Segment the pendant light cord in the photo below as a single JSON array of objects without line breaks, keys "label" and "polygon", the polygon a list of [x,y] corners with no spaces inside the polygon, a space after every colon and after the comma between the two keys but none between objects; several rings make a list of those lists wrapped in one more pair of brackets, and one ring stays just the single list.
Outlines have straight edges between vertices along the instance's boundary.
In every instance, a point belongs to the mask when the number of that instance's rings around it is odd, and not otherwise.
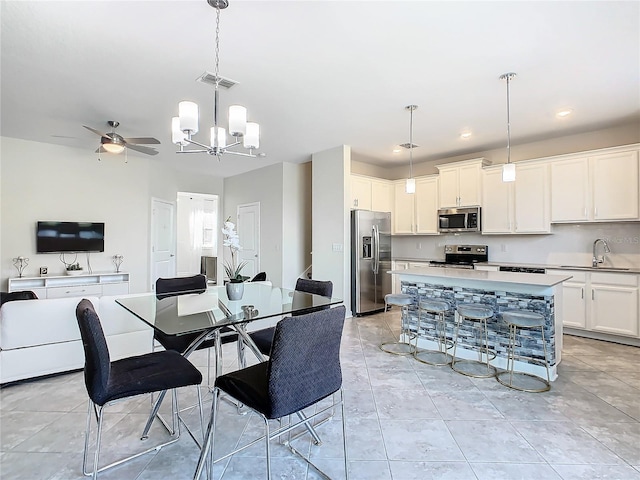
[{"label": "pendant light cord", "polygon": [[510,80],[513,74],[506,74],[507,96],[507,164],[511,163],[510,160]]},{"label": "pendant light cord", "polygon": [[414,110],[413,106],[411,106],[410,111],[410,142],[409,140],[410,146],[409,150],[410,154],[410,177],[408,178],[413,178],[412,169],[412,163],[413,157],[412,153],[413,147],[413,110]]}]

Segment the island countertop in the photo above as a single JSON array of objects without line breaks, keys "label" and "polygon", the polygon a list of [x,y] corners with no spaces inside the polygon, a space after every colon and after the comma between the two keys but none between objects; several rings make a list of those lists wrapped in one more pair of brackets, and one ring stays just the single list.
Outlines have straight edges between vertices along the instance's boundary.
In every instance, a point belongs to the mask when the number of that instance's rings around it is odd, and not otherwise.
[{"label": "island countertop", "polygon": [[387,273],[400,275],[411,276],[431,277],[437,279],[446,279],[450,281],[460,280],[465,281],[476,281],[499,284],[530,285],[538,287],[552,287],[572,278],[570,275],[562,275],[540,274],[513,272],[485,271],[471,269],[467,269],[434,267],[415,267],[410,269],[398,270],[392,270]]}]

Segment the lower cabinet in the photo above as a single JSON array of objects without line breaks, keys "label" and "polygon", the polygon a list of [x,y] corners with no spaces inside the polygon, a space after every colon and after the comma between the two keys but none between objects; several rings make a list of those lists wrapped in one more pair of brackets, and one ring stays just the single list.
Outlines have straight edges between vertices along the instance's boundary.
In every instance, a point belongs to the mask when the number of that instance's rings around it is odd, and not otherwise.
[{"label": "lower cabinet", "polygon": [[[398,275],[393,275],[392,293],[396,294],[401,292],[401,283]],[[393,270],[407,270],[409,267],[409,262],[403,261],[393,261]]]},{"label": "lower cabinet", "polygon": [[587,272],[567,270],[546,270],[550,274],[560,274],[573,275],[572,279],[563,283],[563,326],[583,330],[615,335],[619,335],[636,337],[640,336],[639,303],[639,275],[602,272]]}]

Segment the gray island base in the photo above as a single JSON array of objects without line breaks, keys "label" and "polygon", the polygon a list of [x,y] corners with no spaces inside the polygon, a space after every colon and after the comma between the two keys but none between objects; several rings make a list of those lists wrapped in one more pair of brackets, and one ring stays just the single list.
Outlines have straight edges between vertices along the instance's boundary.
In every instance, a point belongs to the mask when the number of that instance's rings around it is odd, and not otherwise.
[{"label": "gray island base", "polygon": [[[470,270],[450,268],[423,267],[404,270],[393,270],[388,273],[399,276],[402,292],[413,296],[414,300],[402,322],[410,332],[416,333],[418,321],[418,302],[424,299],[445,300],[451,308],[446,315],[446,340],[453,340],[455,324],[457,320],[456,307],[461,304],[476,304],[492,308],[495,314],[488,322],[489,348],[497,355],[491,364],[500,369],[507,369],[508,326],[501,317],[504,310],[529,310],[543,315],[545,319],[544,332],[551,380],[557,379],[557,366],[561,361],[562,338],[562,282],[569,280],[570,276]],[[465,321],[460,327],[456,357],[466,359],[478,359],[477,348],[480,339],[475,325]],[[525,330],[518,336],[515,354],[543,361],[544,353],[540,330]],[[433,315],[423,313],[417,339],[419,348],[437,349],[435,338],[435,319]],[[545,368],[521,358],[515,362],[515,370],[546,378]]]}]

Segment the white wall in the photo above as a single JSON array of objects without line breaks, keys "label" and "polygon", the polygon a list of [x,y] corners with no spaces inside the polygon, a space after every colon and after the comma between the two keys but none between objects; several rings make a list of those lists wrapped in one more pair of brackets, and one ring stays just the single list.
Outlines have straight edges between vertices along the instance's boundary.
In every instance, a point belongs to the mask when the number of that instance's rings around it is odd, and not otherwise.
[{"label": "white wall", "polygon": [[[350,216],[349,203],[351,150],[349,146],[342,146],[312,154],[312,246],[313,278],[320,280],[331,280],[333,284],[333,296],[343,298],[346,309],[350,312]],[[341,250],[337,251],[333,249],[334,244]]]},{"label": "white wall", "polygon": [[[493,262],[522,263],[557,265],[591,265],[592,246],[595,239],[600,238],[606,239],[611,249],[611,254],[606,254],[607,266],[640,268],[640,223],[601,223],[595,224],[553,225],[551,235],[509,235],[451,234],[436,236],[394,236],[392,240],[393,258],[429,259],[444,260],[444,244],[480,244],[489,246],[489,260]],[[599,254],[603,251],[600,245]]]},{"label": "white wall", "polygon": [[311,247],[311,220],[312,216],[311,203],[311,162],[299,165],[287,163],[283,164],[283,219],[282,242],[283,261],[282,270],[282,287],[287,288],[294,288],[296,280],[312,262]]},{"label": "white wall", "polygon": [[[105,253],[91,253],[91,265],[94,271],[115,271],[110,257],[116,254],[124,255],[124,260],[121,269],[131,273],[131,292],[147,291],[149,271],[149,236],[151,196],[175,202],[178,191],[222,194],[222,180],[218,177],[177,172],[171,167],[173,159],[129,155],[127,164],[122,156],[103,155],[100,163],[91,149],[80,149],[3,137],[1,142],[0,189],[0,246],[0,282],[2,290],[7,288],[6,279],[18,275],[10,259],[20,255],[31,259],[24,276],[38,276],[40,266],[48,266],[50,275],[64,274],[64,267],[56,254],[35,254],[35,225],[38,220],[83,221],[105,222]],[[77,260],[86,268],[86,255],[80,254]]]},{"label": "white wall", "polygon": [[[282,285],[282,241],[283,219],[283,164],[277,164],[224,179],[225,191],[222,221],[230,216],[233,222],[236,223],[238,205],[260,202],[260,264],[259,271],[265,271],[269,279],[276,285]],[[224,248],[223,257],[226,261],[229,257],[229,248]],[[242,246],[242,237],[239,242]]]}]

